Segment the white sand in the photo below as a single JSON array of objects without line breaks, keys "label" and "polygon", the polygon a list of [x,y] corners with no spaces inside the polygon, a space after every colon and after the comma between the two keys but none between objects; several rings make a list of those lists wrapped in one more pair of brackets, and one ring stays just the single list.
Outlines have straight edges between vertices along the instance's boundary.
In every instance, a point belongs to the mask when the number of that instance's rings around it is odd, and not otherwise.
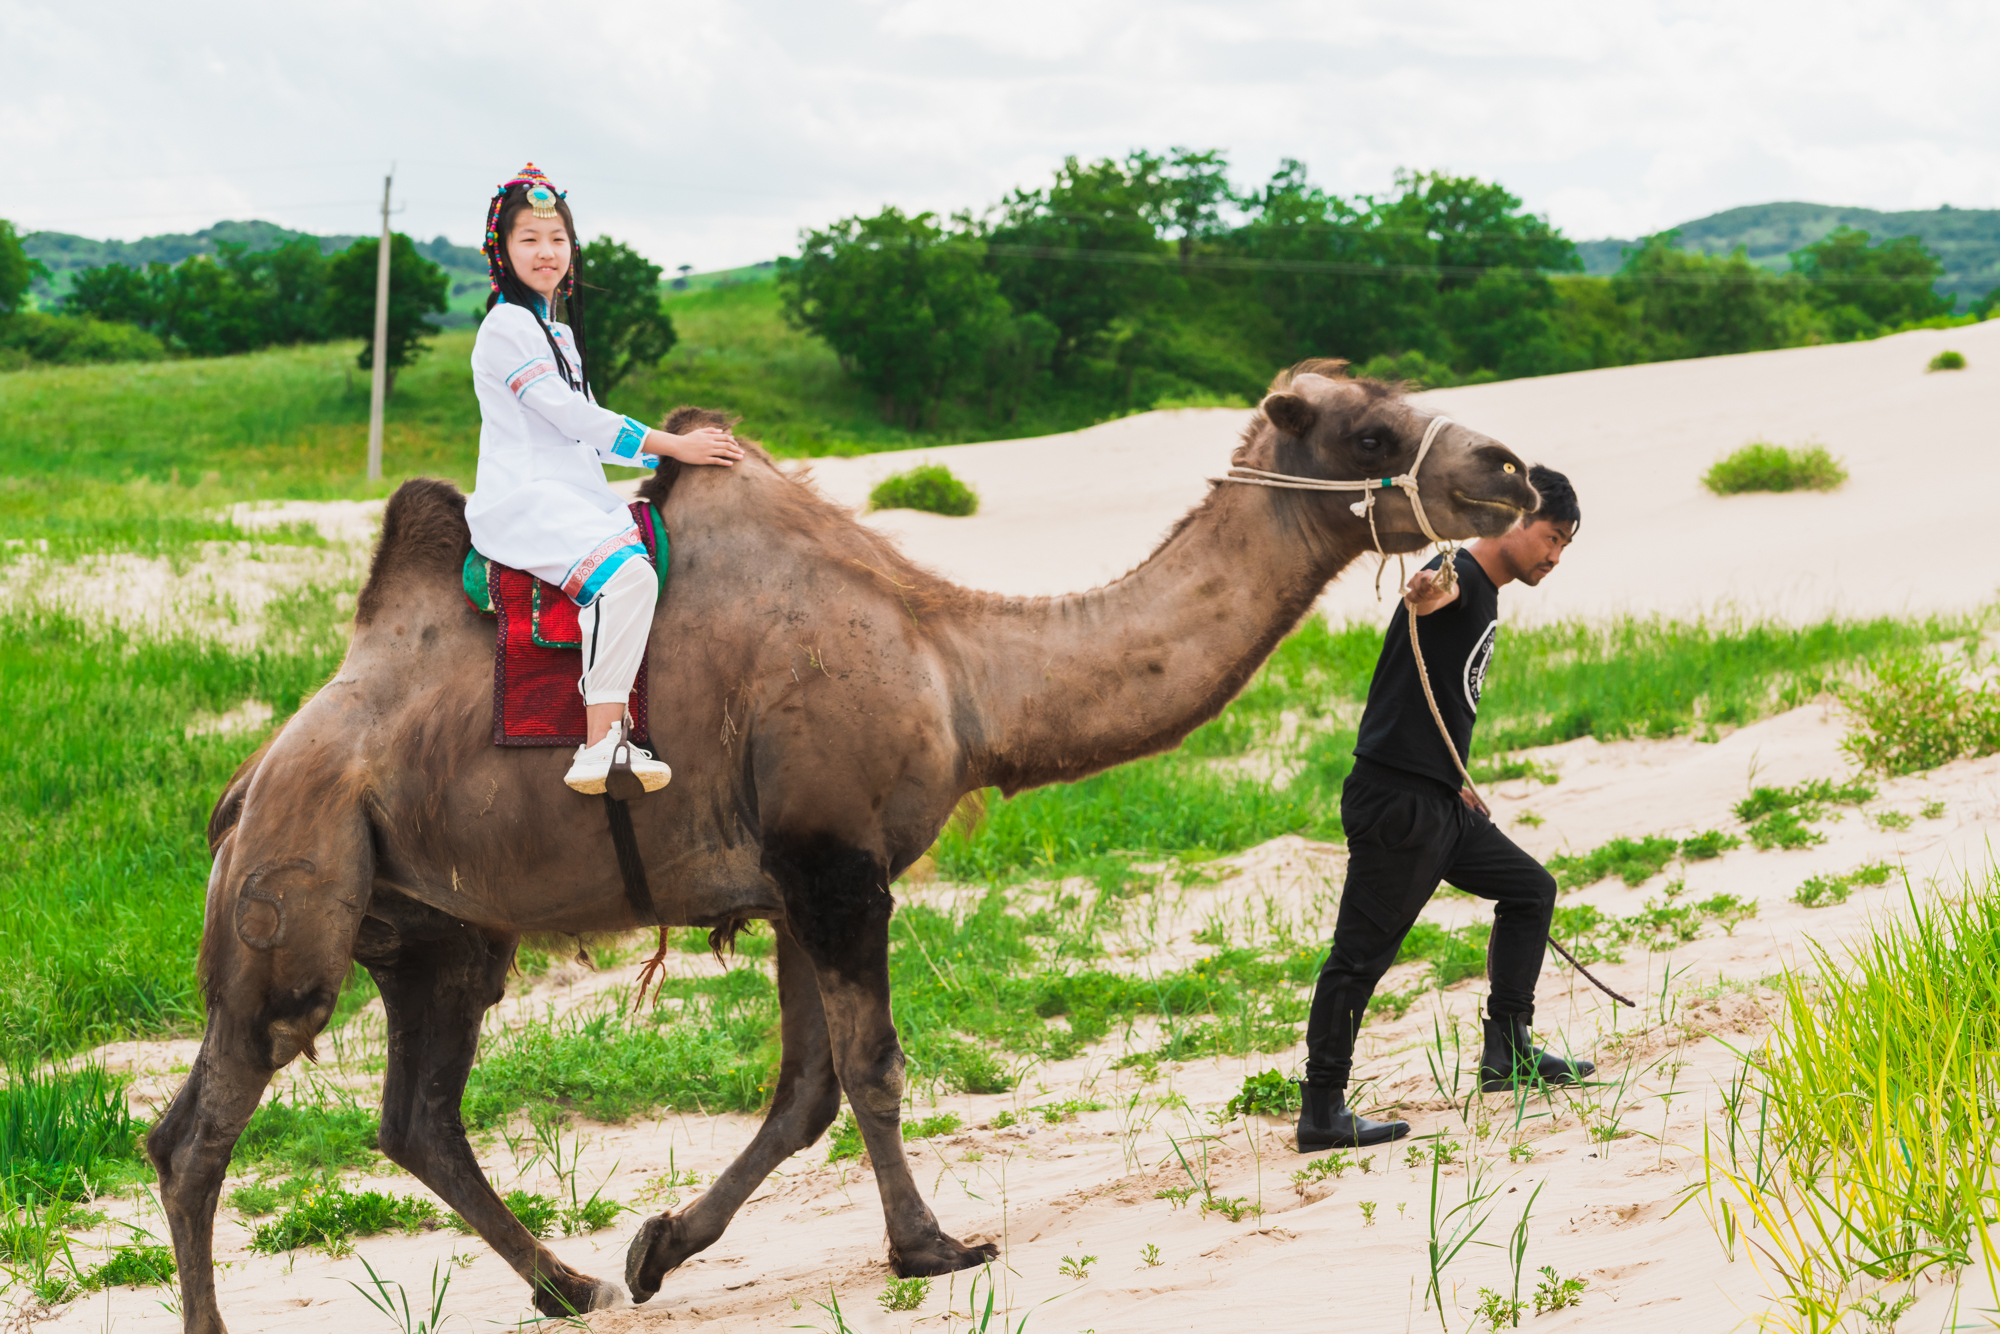
[{"label": "white sand", "polygon": [[[1778,617],[1967,608],[1993,596],[1996,570],[1980,519],[2000,466],[1993,453],[2000,324],[1854,345],[1556,377],[1437,394],[1453,414],[1572,474],[1587,512],[1583,539],[1543,589],[1507,591],[1510,616],[1709,611],[1725,600]],[[1208,1117],[1250,1071],[1294,1068],[1303,1051],[1165,1067],[1155,1084],[1110,1069],[1117,1038],[1079,1059],[1030,1071],[1014,1095],[943,1098],[967,1128],[914,1150],[917,1173],[947,1230],[1004,1242],[1003,1307],[1030,1331],[1273,1329],[1421,1330],[1430,1173],[1403,1166],[1403,1146],[1374,1151],[1372,1168],[1297,1194],[1286,1179],[1300,1164],[1279,1121],[1216,1128]],[[1944,815],[1889,833],[1858,811],[1821,826],[1827,843],[1798,853],[1739,851],[1685,868],[1690,899],[1727,891],[1760,903],[1754,920],[1658,955],[1635,948],[1600,973],[1643,1005],[1619,1015],[1559,967],[1544,974],[1538,1026],[1630,1085],[1580,1094],[1521,1135],[1534,1158],[1509,1162],[1503,1098],[1487,1099],[1489,1179],[1500,1187],[1481,1240],[1501,1244],[1537,1185],[1527,1262],[1590,1280],[1579,1309],[1522,1323],[1533,1330],[1715,1331],[1752,1328],[1774,1292],[1740,1244],[1732,1264],[1696,1207],[1673,1211],[1742,1049],[1757,1042],[1771,996],[1757,982],[1906,901],[1902,883],[1857,891],[1847,905],[1811,911],[1789,901],[1800,880],[1880,858],[1901,863],[1920,894],[1952,890],[1964,868],[1983,874],[2000,821],[2000,756],[1885,784],[1868,815],[1943,801]],[[1243,413],[1178,411],[1122,421],[1070,436],[820,463],[821,484],[857,504],[877,478],[934,455],[982,490],[980,516],[877,515],[919,559],[966,583],[1027,593],[1069,590],[1114,577],[1139,559],[1225,460]],[[592,1317],[592,1329],[831,1330],[829,1286],[855,1331],[955,1330],[966,1318],[965,1274],[911,1314],[885,1315],[873,1301],[886,1279],[880,1208],[865,1167],[826,1165],[823,1144],[798,1155],[752,1199],[716,1246],[672,1276],[648,1306]],[[1542,753],[1561,781],[1499,786],[1495,813],[1537,854],[1593,848],[1612,836],[1738,828],[1728,810],[1750,784],[1846,775],[1842,719],[1822,701],[1730,734],[1718,743],[1577,741]],[[1113,943],[1126,966],[1169,966],[1204,954],[1191,934],[1213,915],[1248,933],[1269,908],[1317,939],[1330,928],[1340,849],[1286,838],[1228,860],[1222,884],[1162,891],[1158,915]],[[348,1283],[365,1278],[358,1257],[248,1255],[248,1227],[225,1209],[218,1233],[223,1313],[236,1330],[348,1331],[381,1323]],[[753,1117],[684,1115],[618,1127],[585,1126],[584,1186],[652,1211],[645,1184],[670,1164],[711,1177],[750,1139]],[[1437,1088],[1424,1053],[1435,1026],[1472,1036],[1484,983],[1474,979],[1364,1033],[1360,1074],[1427,1134],[1476,1139]],[[510,1324],[526,1313],[525,1288],[479,1241],[444,1231],[360,1241],[357,1254],[422,1300],[433,1264],[459,1255],[447,1304],[456,1325]],[[1713,498],[1696,481],[1713,458],[1753,437],[1825,442],[1854,474],[1839,494]],[[125,1289],[80,1300],[41,1328],[178,1329],[155,1292]],[[1216,1194],[1262,1202],[1264,1213],[1233,1223],[1154,1197],[1186,1182],[1173,1145],[1207,1147]],[[178,1085],[192,1043],[116,1044],[105,1058],[139,1074],[134,1094],[146,1106]],[[1447,1272],[1452,1331],[1466,1330],[1479,1288],[1506,1286],[1504,1250],[1472,1246]],[[553,978],[504,1007],[501,1022],[590,999],[630,975]],[[570,1262],[617,1280],[632,1218],[602,1233],[551,1243]],[[1081,1094],[1111,1106],[1073,1121],[991,1130],[993,1115]],[[547,1169],[495,1142],[482,1157],[499,1188],[554,1189]],[[362,1017],[318,1076],[366,1087],[372,1017]],[[1635,890],[1611,880],[1568,897],[1626,915],[1664,893],[1665,875]],[[1927,1285],[1902,1330],[1946,1325],[1951,1291]],[[1359,570],[1329,597],[1335,613],[1379,614]],[[1926,376],[1922,364],[1944,345],[1966,352],[1970,371]],[[1440,898],[1429,915],[1455,925],[1486,911],[1465,898]],[[118,1202],[112,1214],[164,1232],[149,1206]],[[953,886],[903,886],[908,898],[951,902]],[[1627,1132],[1605,1144],[1586,1132],[1615,1113]],[[1082,1280],[1058,1272],[1066,1257],[1098,1256]],[[1447,1207],[1466,1190],[1462,1166],[1444,1176]],[[1969,1288],[1957,1317],[1970,1322],[1988,1298]],[[392,1174],[364,1184],[416,1191]]]}]

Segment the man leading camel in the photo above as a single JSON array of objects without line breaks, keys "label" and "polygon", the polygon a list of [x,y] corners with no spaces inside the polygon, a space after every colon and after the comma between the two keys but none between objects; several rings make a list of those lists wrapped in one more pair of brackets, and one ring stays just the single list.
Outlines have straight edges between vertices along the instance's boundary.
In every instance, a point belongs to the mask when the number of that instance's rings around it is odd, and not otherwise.
[{"label": "man leading camel", "polygon": [[[1350,856],[1332,944],[1316,985],[1306,1036],[1308,1051],[1297,1147],[1301,1152],[1384,1143],[1408,1134],[1409,1123],[1370,1121],[1344,1105],[1356,1035],[1374,990],[1441,879],[1496,904],[1488,953],[1489,1009],[1480,1071],[1482,1091],[1499,1091],[1524,1078],[1564,1084],[1592,1072],[1591,1063],[1561,1059],[1535,1048],[1528,1030],[1557,889],[1548,871],[1501,832],[1461,776],[1430,711],[1409,640],[1408,617],[1398,607],[1373,676],[1340,809]],[[1499,538],[1480,538],[1456,554],[1456,585],[1442,594],[1433,586],[1441,556],[1412,578],[1404,598],[1415,613],[1432,692],[1461,760],[1468,763],[1479,695],[1497,636],[1498,588],[1517,581],[1533,587],[1555,569],[1581,522],[1575,493],[1565,476],[1538,465],[1529,474],[1541,507]]]}]

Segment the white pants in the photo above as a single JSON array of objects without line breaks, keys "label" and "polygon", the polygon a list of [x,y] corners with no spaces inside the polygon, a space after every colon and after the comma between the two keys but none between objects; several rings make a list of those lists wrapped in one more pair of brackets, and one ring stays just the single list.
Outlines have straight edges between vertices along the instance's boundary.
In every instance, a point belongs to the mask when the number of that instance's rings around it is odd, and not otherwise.
[{"label": "white pants", "polygon": [[627,559],[604,585],[593,602],[578,613],[582,637],[583,674],[578,684],[586,705],[623,704],[629,699],[648,641],[658,593],[658,578],[650,561],[636,556]]}]

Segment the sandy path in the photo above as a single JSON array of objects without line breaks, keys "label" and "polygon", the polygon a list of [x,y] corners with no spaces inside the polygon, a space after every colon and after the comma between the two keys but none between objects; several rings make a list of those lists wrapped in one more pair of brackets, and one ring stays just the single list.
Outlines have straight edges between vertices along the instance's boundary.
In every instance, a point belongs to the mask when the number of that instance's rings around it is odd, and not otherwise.
[{"label": "sandy path", "polygon": [[[1425,1056],[1436,1024],[1473,1046],[1483,982],[1466,982],[1365,1033],[1360,1074],[1427,1134],[1479,1146],[1496,1209],[1481,1238],[1502,1243],[1537,1185],[1528,1264],[1590,1279],[1582,1307],[1531,1326],[1672,1331],[1748,1328],[1767,1291],[1742,1249],[1733,1265],[1696,1209],[1669,1216],[1737,1060],[1727,1045],[1754,1041],[1771,994],[1755,984],[1801,954],[1806,936],[1834,942],[1904,899],[1901,884],[1857,892],[1845,906],[1810,911],[1787,900],[1806,875],[1884,857],[1901,863],[1920,892],[1985,864],[2000,821],[2000,756],[1885,784],[1868,813],[1944,801],[1944,816],[1887,833],[1857,811],[1820,826],[1828,842],[1800,853],[1738,851],[1684,870],[1695,897],[1726,891],[1759,901],[1760,914],[1729,937],[1711,931],[1667,954],[1633,950],[1600,972],[1642,1006],[1614,1015],[1597,994],[1552,966],[1544,976],[1538,1025],[1628,1083],[1539,1106],[1516,1135],[1506,1097],[1484,1099],[1484,1138],[1442,1099]],[[1249,1071],[1292,1067],[1303,1052],[1166,1066],[1153,1084],[1111,1068],[1116,1039],[1075,1060],[1034,1070],[1014,1095],[942,1098],[967,1128],[913,1151],[918,1173],[948,1229],[1006,1244],[1005,1299],[1031,1330],[1208,1329],[1253,1310],[1266,1329],[1314,1329],[1336,1308],[1362,1329],[1422,1329],[1430,1169],[1407,1166],[1405,1144],[1300,1196],[1287,1179],[1302,1163],[1277,1120],[1219,1129],[1207,1118]],[[855,1331],[943,1329],[944,1283],[918,1313],[889,1316],[873,1303],[887,1277],[878,1203],[865,1168],[826,1164],[823,1145],[797,1156],[748,1203],[727,1235],[646,1306],[593,1317],[597,1330],[834,1328],[812,1304],[834,1288]],[[1532,807],[1547,823],[1518,833],[1537,852],[1594,847],[1611,836],[1735,827],[1728,813],[1755,762],[1759,782],[1845,775],[1839,718],[1816,703],[1733,733],[1721,742],[1577,742],[1539,752],[1563,774],[1556,785],[1506,784],[1493,795],[1503,823]],[[337,1332],[375,1321],[348,1283],[364,1277],[359,1261],[302,1251],[287,1259],[247,1254],[248,1228],[225,1210],[221,1233],[223,1310],[238,1328]],[[1323,933],[1339,873],[1339,850],[1288,838],[1230,859],[1237,876],[1173,898],[1153,965],[1204,953],[1188,936],[1214,913],[1260,920],[1267,897]],[[645,1182],[672,1166],[712,1177],[750,1137],[751,1117],[684,1115],[619,1127],[585,1126],[584,1185],[646,1208]],[[474,1327],[523,1315],[523,1287],[474,1239],[446,1232],[360,1241],[357,1253],[421,1297],[434,1263],[459,1256],[447,1307]],[[43,1327],[165,1331],[176,1326],[149,1292],[121,1290],[80,1301]],[[1187,1185],[1173,1142],[1192,1155],[1206,1145],[1215,1194],[1262,1202],[1264,1213],[1235,1223],[1154,1197],[1158,1189]],[[585,1000],[629,976],[630,967],[592,978],[557,977],[508,1005],[515,1016]],[[1504,1284],[1504,1251],[1472,1247],[1451,1269],[1462,1331],[1479,1289]],[[140,1091],[164,1096],[191,1049],[180,1044],[122,1044],[105,1055],[150,1072]],[[631,1219],[604,1232],[552,1243],[571,1262],[616,1278]],[[992,1117],[1081,1095],[1108,1105],[1072,1120],[992,1130]],[[557,1193],[549,1175],[496,1142],[482,1156],[497,1183]],[[1626,915],[1659,894],[1667,875],[1635,890],[1611,880],[1568,897]],[[1901,1327],[1936,1328],[1951,1295],[1938,1287]],[[1485,909],[1457,897],[1437,900],[1429,915],[1452,926]],[[1442,1179],[1449,1203],[1467,1189],[1462,1158]],[[1081,1281],[1058,1272],[1066,1257],[1100,1257]],[[1624,1133],[1605,1144],[1588,1133],[1615,1113]],[[917,899],[948,899],[960,891],[941,885],[907,889]],[[421,1188],[390,1175],[365,1184],[396,1191]],[[1524,1163],[1505,1156],[1516,1141],[1536,1150]],[[1385,985],[1414,980],[1408,964]]]}]

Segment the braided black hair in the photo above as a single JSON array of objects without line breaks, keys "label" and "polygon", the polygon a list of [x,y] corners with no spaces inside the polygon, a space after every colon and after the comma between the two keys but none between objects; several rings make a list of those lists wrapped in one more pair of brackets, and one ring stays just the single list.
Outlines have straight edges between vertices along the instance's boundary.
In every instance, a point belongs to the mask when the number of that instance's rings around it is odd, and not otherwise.
[{"label": "braided black hair", "polygon": [[559,373],[568,387],[588,394],[587,378],[574,376],[549,327],[550,319],[570,324],[578,359],[587,374],[588,363],[581,284],[576,279],[582,265],[583,249],[567,201],[559,196],[554,205],[569,235],[572,249],[571,267],[553,297],[544,316],[544,299],[513,273],[507,259],[512,223],[520,210],[530,207],[527,182],[509,186],[498,210],[494,262],[496,287],[489,295],[486,308],[489,312],[502,301],[528,309],[543,331]]}]

